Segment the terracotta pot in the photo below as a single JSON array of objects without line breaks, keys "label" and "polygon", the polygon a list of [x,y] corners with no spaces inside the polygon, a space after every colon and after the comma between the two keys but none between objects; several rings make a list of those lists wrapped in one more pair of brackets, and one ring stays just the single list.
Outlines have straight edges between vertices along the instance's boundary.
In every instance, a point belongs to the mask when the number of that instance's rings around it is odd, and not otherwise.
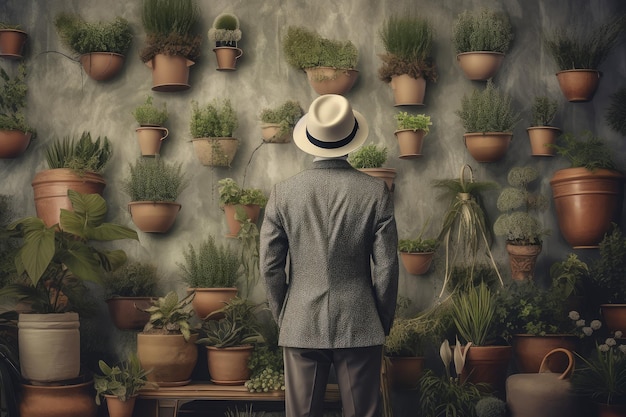
[{"label": "terracotta pot", "polygon": [[435,252],[422,252],[418,253],[400,252],[401,261],[403,265],[409,274],[416,275],[420,275],[425,274],[429,269]]},{"label": "terracotta pot", "polygon": [[198,138],[192,139],[193,146],[197,157],[201,164],[206,166],[221,167],[229,167],[233,160],[237,151],[239,144],[239,140],[235,138],[218,137],[216,138]]},{"label": "terracotta pot", "polygon": [[347,93],[351,90],[358,78],[358,70],[350,69],[338,69],[330,67],[315,67],[305,69],[309,83],[314,90],[320,95],[329,94],[337,94],[342,95]]},{"label": "terracotta pot", "polygon": [[624,175],[617,171],[602,169],[598,169],[592,172],[584,168],[567,168],[555,172],[550,182],[552,189],[555,209],[561,233],[567,242],[574,248],[597,248],[607,232],[611,230],[612,223],[619,223],[622,209]]},{"label": "terracotta pot", "polygon": [[34,195],[35,205],[37,216],[41,218],[48,227],[53,225],[59,223],[60,213],[60,208],[72,210],[72,206],[67,193],[69,188],[83,194],[97,194],[102,195],[106,183],[102,175],[91,172],[87,172],[81,177],[72,170],[65,168],[57,168],[38,172],[33,179],[32,184]]},{"label": "terracotta pot", "polygon": [[517,281],[533,279],[536,261],[542,249],[542,245],[515,245],[508,243],[506,245],[506,249],[509,255],[509,261],[513,280],[519,280]]},{"label": "terracotta pot", "polygon": [[280,133],[281,127],[279,124],[267,123],[261,123],[262,138],[265,143],[287,143],[291,141],[292,131],[291,129],[281,135]]},{"label": "terracotta pot", "polygon": [[390,168],[363,168],[358,170],[371,176],[383,179],[385,182],[389,190],[393,192],[395,188],[394,180],[396,176],[396,169]]},{"label": "terracotta pot", "polygon": [[504,157],[509,147],[513,134],[509,132],[487,132],[483,133],[464,133],[464,139],[465,145],[472,157],[478,162],[494,162],[498,161]]},{"label": "terracotta pot", "polygon": [[[192,301],[192,306],[198,318],[203,319],[208,315],[213,312],[224,307],[227,302],[236,296],[238,292],[237,288],[234,287],[230,288],[187,288],[188,293],[195,292],[195,295]],[[220,317],[215,316],[214,319],[219,319]]]},{"label": "terracotta pot", "polygon": [[151,301],[155,298],[149,297],[114,297],[106,300],[108,311],[114,325],[121,330],[142,330],[149,320],[150,315],[137,308],[145,309],[151,306]]},{"label": "terracotta pot", "polygon": [[210,346],[206,346],[207,352],[208,369],[212,382],[219,385],[243,385],[250,377],[250,370],[248,367],[248,362],[254,348],[252,345],[221,348]]},{"label": "terracotta pot", "polygon": [[15,158],[23,154],[28,147],[32,136],[30,132],[26,132],[15,130],[0,130],[0,159],[8,158],[7,159]]},{"label": "terracotta pot", "polygon": [[261,207],[257,205],[230,205],[230,204],[223,207],[227,224],[228,225],[229,233],[225,236],[230,237],[237,237],[241,227],[240,223],[235,219],[236,209],[237,206],[242,207],[246,213],[247,217],[254,223],[257,223],[258,219],[260,215]]},{"label": "terracotta pot", "polygon": [[[539,372],[540,366],[544,357],[551,351],[557,348],[563,348],[571,351],[575,351],[577,347],[577,337],[569,334],[548,334],[544,336],[536,336],[528,334],[517,334],[513,336],[512,344],[513,348],[513,355],[517,368],[520,373],[535,373]],[[567,367],[568,362],[566,358],[560,355],[555,355],[550,364],[550,370],[554,372],[563,372]]]},{"label": "terracotta pot", "polygon": [[237,60],[243,55],[243,51],[239,48],[222,46],[224,47],[217,47],[213,49],[216,55],[217,63],[218,67],[217,70],[226,71],[232,71],[236,70],[236,64]]},{"label": "terracotta pot", "polygon": [[105,81],[110,79],[117,75],[122,68],[124,63],[124,56],[120,54],[108,52],[92,52],[94,53],[84,54],[80,56],[80,62],[84,70],[91,79],[98,81]]},{"label": "terracotta pot", "polygon": [[599,85],[600,79],[602,75],[601,71],[586,69],[575,69],[573,70],[566,70],[557,72],[556,75],[562,92],[566,99],[571,102],[583,102],[590,101],[593,97]]},{"label": "terracotta pot", "polygon": [[601,304],[600,307],[601,309],[601,313],[607,329],[612,332],[618,331],[618,330],[626,333],[626,304]]},{"label": "terracotta pot", "polygon": [[133,222],[141,231],[149,233],[166,233],[170,230],[174,223],[178,213],[182,208],[181,204],[174,202],[148,201],[136,201],[128,203],[128,208]]},{"label": "terracotta pot", "polygon": [[97,417],[97,406],[95,402],[95,390],[93,386],[93,381],[89,381],[78,384],[49,386],[21,384],[20,417]]},{"label": "terracotta pot", "polygon": [[417,388],[423,371],[424,357],[387,357],[391,366],[387,367],[392,388],[398,390],[413,390]]},{"label": "terracotta pot", "polygon": [[137,136],[142,156],[150,156],[159,155],[162,142],[164,140],[168,137],[169,131],[167,128],[159,126],[143,126],[136,129]]},{"label": "terracotta pot", "polygon": [[132,417],[137,395],[131,397],[124,401],[120,400],[117,396],[111,395],[105,395],[108,413],[109,417]]},{"label": "terracotta pot", "polygon": [[502,397],[505,393],[505,384],[509,362],[512,356],[512,346],[471,346],[466,357],[466,362],[461,375],[462,380],[466,380],[475,383],[489,383],[493,393],[498,396]]},{"label": "terracotta pot", "polygon": [[12,59],[22,59],[23,48],[28,38],[27,32],[15,29],[0,29],[0,57]]},{"label": "terracotta pot", "polygon": [[597,417],[626,417],[626,404],[610,404],[596,403],[597,413]]},{"label": "terracotta pot", "polygon": [[404,159],[413,159],[422,156],[422,145],[425,134],[424,130],[401,129],[394,132],[394,134],[397,138],[400,151],[399,158]]},{"label": "terracotta pot", "polygon": [[499,52],[481,51],[471,52],[459,53],[457,56],[457,60],[466,77],[470,80],[484,81],[493,77],[499,69],[501,65],[505,55]]},{"label": "terracotta pot", "polygon": [[555,155],[555,149],[547,146],[547,144],[554,144],[561,133],[561,129],[549,126],[536,126],[527,128],[527,130],[531,147],[531,156],[548,156],[550,157]]},{"label": "terracotta pot", "polygon": [[137,334],[137,353],[141,364],[144,369],[154,369],[147,376],[148,381],[154,382],[161,386],[179,386],[186,385],[190,382],[190,378],[198,359],[198,349],[195,343],[198,338],[198,334],[192,334],[189,341],[185,341],[182,335],[178,334],[173,335],[153,334],[147,334],[142,332]]},{"label": "terracotta pot", "polygon": [[158,54],[150,61],[146,62],[147,66],[152,69],[153,86],[151,90],[161,92],[172,92],[186,90],[191,87],[188,83],[189,75],[189,68],[194,62],[180,55],[172,55]]},{"label": "terracotta pot", "polygon": [[390,86],[393,90],[395,106],[414,105],[423,105],[424,98],[425,94],[426,82],[423,77],[416,79],[408,75],[404,74],[403,75],[393,76],[391,78]]}]

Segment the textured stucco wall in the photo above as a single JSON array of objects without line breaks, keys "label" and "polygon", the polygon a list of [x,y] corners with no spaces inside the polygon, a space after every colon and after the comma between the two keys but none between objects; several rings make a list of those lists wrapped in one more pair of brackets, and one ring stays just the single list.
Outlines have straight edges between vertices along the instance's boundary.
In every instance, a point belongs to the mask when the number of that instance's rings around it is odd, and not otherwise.
[{"label": "textured stucco wall", "polygon": [[[205,37],[201,59],[191,69],[190,90],[177,93],[152,93],[151,71],[139,60],[138,51],[144,46],[145,34],[141,25],[141,1],[52,0],[3,0],[0,6],[0,19],[21,24],[30,35],[26,62],[29,68],[29,121],[38,129],[38,138],[20,159],[0,161],[0,193],[12,195],[18,215],[35,214],[31,184],[34,174],[45,167],[44,148],[52,139],[88,131],[94,136],[106,136],[113,142],[114,156],[104,174],[108,184],[105,193],[110,213],[108,219],[134,227],[126,208],[128,199],[119,186],[130,164],[139,154],[131,111],[151,93],[156,103],[167,102],[170,134],[161,154],[168,161],[182,162],[191,184],[178,199],[184,205],[173,229],[167,235],[140,234],[140,241],[121,244],[131,257],[156,262],[165,279],[164,288],[183,289],[176,266],[187,243],[198,244],[209,232],[221,239],[227,228],[217,199],[217,181],[227,176],[251,186],[270,192],[270,185],[306,168],[313,160],[292,145],[261,145],[258,115],[260,109],[281,103],[287,99],[298,100],[305,109],[316,96],[304,74],[288,66],[282,55],[280,39],[287,25],[302,25],[316,30],[325,37],[352,40],[360,50],[359,80],[347,97],[370,122],[370,142],[387,145],[390,151],[389,166],[397,168],[395,204],[400,237],[416,235],[426,218],[431,217],[435,231],[446,203],[439,201],[431,180],[458,176],[461,165],[470,163],[478,180],[494,180],[504,185],[511,166],[532,164],[544,174],[539,190],[550,195],[549,179],[554,171],[567,165],[563,158],[531,158],[527,135],[532,97],[547,94],[560,100],[556,124],[573,133],[588,129],[610,141],[618,161],[624,162],[626,151],[622,139],[603,122],[609,95],[624,84],[626,73],[626,49],[621,45],[601,68],[605,72],[593,102],[570,104],[562,97],[555,75],[556,67],[539,40],[544,31],[576,22],[600,22],[626,10],[623,0],[528,1],[524,0],[415,0],[287,1],[283,0],[245,1],[199,1],[205,34],[217,14],[232,11],[241,19],[243,56],[235,72],[217,72],[215,58]],[[508,12],[514,26],[515,41],[494,81],[498,86],[511,94],[524,119],[514,130],[514,140],[505,158],[495,164],[478,164],[463,147],[463,128],[456,114],[462,96],[481,84],[467,80],[457,65],[451,40],[452,23],[460,11],[488,7]],[[436,29],[436,61],[439,71],[438,83],[428,83],[424,107],[407,109],[430,115],[434,123],[420,159],[400,161],[393,131],[395,127],[392,90],[376,76],[383,50],[378,34],[383,18],[410,8],[431,19]],[[55,52],[70,54],[60,43],[53,24],[54,16],[61,11],[78,12],[87,20],[110,20],[119,15],[131,22],[135,36],[122,73],[110,82],[97,83],[84,75],[79,64]],[[200,165],[193,151],[188,127],[192,99],[204,104],[216,97],[229,97],[237,110],[240,124],[236,134],[242,143],[231,169],[213,169]],[[401,293],[414,299],[416,308],[427,307],[438,292],[443,271],[440,265],[423,278],[401,273]],[[545,241],[538,272],[545,274],[550,264],[572,251],[560,235],[552,206],[540,219],[553,232]],[[492,247],[504,272],[508,273],[508,261],[501,237]],[[491,219],[495,218],[495,191],[486,202]],[[16,63],[3,60],[0,65],[14,70]],[[581,256],[594,256],[589,250]]]}]

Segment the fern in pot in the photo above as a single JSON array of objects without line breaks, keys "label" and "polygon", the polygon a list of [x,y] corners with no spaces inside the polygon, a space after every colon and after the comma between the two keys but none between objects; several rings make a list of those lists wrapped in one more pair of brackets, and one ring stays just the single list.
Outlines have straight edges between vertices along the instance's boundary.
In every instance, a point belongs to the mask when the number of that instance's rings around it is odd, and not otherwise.
[{"label": "fern in pot", "polygon": [[27,105],[27,97],[28,87],[26,83],[26,79],[27,73],[25,64],[18,65],[17,71],[13,77],[3,68],[0,67],[0,77],[1,81],[0,90],[0,158],[14,158],[19,156],[28,148],[31,139],[35,136],[36,132],[34,128],[29,125],[26,120],[25,112]]}]

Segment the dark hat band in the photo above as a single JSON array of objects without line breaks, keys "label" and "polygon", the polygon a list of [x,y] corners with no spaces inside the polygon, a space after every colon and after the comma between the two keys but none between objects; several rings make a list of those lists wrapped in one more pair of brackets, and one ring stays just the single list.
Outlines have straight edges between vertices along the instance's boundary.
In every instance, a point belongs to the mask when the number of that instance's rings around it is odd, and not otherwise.
[{"label": "dark hat band", "polygon": [[354,120],[354,125],[353,129],[349,135],[343,139],[333,142],[326,142],[318,140],[309,133],[308,128],[306,130],[306,136],[310,143],[320,148],[329,149],[335,149],[340,148],[347,145],[354,139],[359,128],[359,126],[356,117]]}]

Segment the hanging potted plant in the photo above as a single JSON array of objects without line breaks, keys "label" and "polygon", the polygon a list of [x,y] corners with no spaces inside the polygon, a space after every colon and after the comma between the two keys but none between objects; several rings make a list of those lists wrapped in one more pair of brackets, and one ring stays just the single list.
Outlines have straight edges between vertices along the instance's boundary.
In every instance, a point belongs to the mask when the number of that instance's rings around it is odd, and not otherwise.
[{"label": "hanging potted plant", "polygon": [[538,170],[530,166],[525,167],[513,167],[509,172],[507,178],[509,186],[503,189],[497,200],[497,208],[502,214],[494,221],[493,230],[496,235],[504,236],[507,242],[506,247],[509,257],[513,280],[528,280],[533,278],[536,261],[542,248],[542,237],[549,232],[542,228],[534,213],[547,210],[548,200],[544,194],[532,193],[528,186],[539,178]]},{"label": "hanging potted plant", "polygon": [[228,70],[232,71],[236,70],[236,63],[243,53],[241,49],[237,47],[237,42],[241,40],[242,34],[237,16],[231,13],[222,13],[217,16],[213,22],[212,28],[208,32],[208,37],[210,42],[215,44],[214,50],[217,60],[218,70]]},{"label": "hanging potted plant", "polygon": [[224,210],[229,230],[227,237],[237,237],[241,228],[241,224],[236,218],[237,211],[242,209],[245,213],[245,217],[255,224],[259,218],[261,209],[265,207],[268,197],[264,194],[262,190],[255,188],[243,188],[231,178],[225,178],[218,181],[219,187],[219,193],[220,207]]},{"label": "hanging potted plant", "polygon": [[289,26],[282,40],[283,51],[288,64],[299,70],[304,70],[313,89],[319,94],[346,94],[351,90],[357,80],[358,74],[357,66],[358,62],[358,51],[355,45],[350,41],[341,41],[324,38],[314,31],[299,26]]},{"label": "hanging potted plant", "polygon": [[369,175],[383,179],[390,191],[394,191],[395,187],[394,180],[396,176],[396,168],[383,168],[383,166],[387,160],[388,151],[385,146],[378,146],[374,144],[369,144],[361,147],[349,155],[348,162],[355,168]]},{"label": "hanging potted plant", "polygon": [[561,233],[567,242],[574,248],[597,248],[605,233],[611,230],[612,223],[619,223],[622,209],[624,175],[616,169],[611,151],[602,139],[587,131],[578,138],[572,133],[564,134],[554,147],[558,154],[569,160],[570,167],[556,171],[550,181],[556,214]]},{"label": "hanging potted plant", "polygon": [[238,148],[239,140],[233,137],[233,132],[238,126],[238,119],[229,99],[220,100],[216,99],[201,108],[196,101],[192,101],[192,114],[190,124],[190,131],[195,152],[202,165],[215,167],[230,167]]},{"label": "hanging potted plant", "polygon": [[286,143],[290,141],[294,127],[300,118],[304,115],[304,111],[298,101],[288,100],[276,108],[263,108],[258,116],[261,121],[262,137],[263,141],[267,143]]},{"label": "hanging potted plant", "polygon": [[532,156],[554,156],[555,152],[553,147],[547,145],[554,144],[561,133],[561,129],[550,125],[554,119],[557,109],[557,101],[546,96],[536,96],[531,109],[532,115],[532,125],[527,130],[531,146]]},{"label": "hanging potted plant", "polygon": [[397,122],[397,129],[394,133],[398,141],[400,151],[399,158],[404,159],[413,159],[422,156],[422,143],[423,139],[429,132],[429,128],[432,124],[429,116],[422,114],[411,115],[406,112],[400,112],[394,116]]},{"label": "hanging potted plant", "polygon": [[566,99],[571,102],[586,102],[592,99],[598,87],[602,73],[597,69],[607,59],[613,48],[617,45],[624,26],[624,16],[618,16],[600,25],[589,32],[584,31],[577,27],[570,27],[566,30],[562,29],[555,30],[550,34],[545,36],[544,43],[548,52],[555,61],[559,70],[556,74],[561,90]]},{"label": "hanging potted plant", "polygon": [[465,129],[464,139],[465,145],[472,156],[477,162],[496,162],[504,157],[508,149],[513,136],[513,129],[520,119],[520,115],[513,109],[511,97],[501,91],[489,80],[484,90],[475,89],[470,96],[464,95],[461,101],[461,107],[456,113],[460,118]]},{"label": "hanging potted plant", "polygon": [[27,94],[28,88],[26,82],[26,68],[23,64],[18,66],[18,71],[12,79],[3,68],[0,68],[0,77],[2,81],[0,88],[0,158],[15,158],[21,155],[28,147],[32,138],[35,134],[35,130],[27,124],[24,112],[26,105]]},{"label": "hanging potted plant", "polygon": [[142,156],[152,156],[159,155],[162,142],[169,136],[169,130],[164,125],[168,118],[166,103],[160,108],[153,104],[153,97],[147,96],[145,103],[135,108],[132,113],[140,127],[136,129],[138,140]]},{"label": "hanging potted plant", "polygon": [[189,89],[189,67],[194,64],[200,54],[202,35],[198,30],[200,19],[200,11],[195,0],[143,0],[142,13],[142,23],[146,33],[147,46],[140,53],[141,60],[152,70],[153,90],[161,92],[174,92]]},{"label": "hanging potted plant", "polygon": [[435,252],[438,248],[440,243],[437,238],[424,238],[422,237],[429,223],[428,219],[415,239],[400,239],[398,245],[401,260],[407,272],[413,275],[421,275],[427,272],[430,267]]},{"label": "hanging potted plant", "polygon": [[130,195],[131,201],[127,204],[133,222],[142,232],[157,233],[167,233],[173,225],[182,206],[176,200],[180,194],[186,187],[188,183],[182,171],[182,164],[170,164],[165,162],[160,158],[151,159],[141,158],[129,166],[129,173],[123,184],[124,191]]},{"label": "hanging potted plant", "polygon": [[20,25],[12,25],[4,22],[0,22],[0,57],[12,59],[22,59],[23,55],[23,49],[28,37],[27,33],[22,30]]},{"label": "hanging potted plant", "polygon": [[62,13],[57,16],[54,21],[56,29],[63,43],[75,53],[79,55],[79,60],[83,68],[89,77],[97,81],[109,80],[118,74],[123,65],[125,56],[131,44],[133,35],[128,21],[120,17],[111,22],[103,22],[91,23],[86,21],[77,14]]},{"label": "hanging potted plant", "polygon": [[458,16],[453,25],[453,36],[452,40],[457,53],[457,60],[466,77],[471,80],[485,81],[491,78],[497,73],[514,37],[510,20],[506,14],[484,9],[477,13],[465,11]]},{"label": "hanging potted plant", "polygon": [[396,106],[403,105],[423,105],[426,85],[427,81],[436,83],[437,73],[433,57],[433,28],[428,20],[412,15],[405,15],[399,16],[395,15],[386,19],[379,34],[387,53],[380,56],[383,63],[378,72],[379,78],[390,85],[393,91]]}]

